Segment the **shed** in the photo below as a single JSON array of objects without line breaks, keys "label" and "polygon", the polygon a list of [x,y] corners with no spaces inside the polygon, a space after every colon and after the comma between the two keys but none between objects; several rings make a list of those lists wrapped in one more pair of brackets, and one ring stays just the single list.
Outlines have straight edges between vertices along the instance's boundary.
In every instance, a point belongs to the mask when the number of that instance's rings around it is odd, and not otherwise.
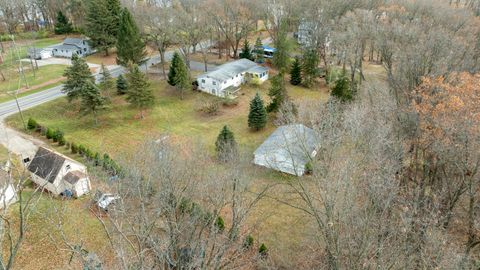
[{"label": "shed", "polygon": [[306,166],[317,153],[318,145],[318,140],[314,130],[301,124],[292,124],[279,127],[258,147],[254,153],[254,162],[255,164],[297,176],[302,176],[306,170]]}]

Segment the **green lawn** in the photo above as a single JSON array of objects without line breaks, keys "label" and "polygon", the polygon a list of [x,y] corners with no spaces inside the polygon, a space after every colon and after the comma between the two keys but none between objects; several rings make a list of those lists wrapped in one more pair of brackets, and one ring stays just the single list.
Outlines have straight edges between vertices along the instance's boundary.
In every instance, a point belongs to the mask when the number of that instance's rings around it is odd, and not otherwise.
[{"label": "green lawn", "polygon": [[[18,55],[22,58],[26,58],[27,54],[28,48],[35,47],[41,48],[57,44],[63,42],[63,37],[53,37],[49,38],[27,41],[29,40],[16,41],[17,45]],[[18,58],[17,53],[13,48],[9,42],[4,42],[5,53],[3,55],[4,59],[2,64],[0,64],[0,68],[4,69],[4,68],[13,66],[18,65],[17,62]]]},{"label": "green lawn", "polygon": [[[63,74],[66,67],[65,65],[48,65],[46,66],[39,67],[39,69],[35,71],[35,78],[32,69],[25,70],[25,77],[28,82],[29,88],[27,89],[22,78],[20,87],[21,93],[25,93],[47,87],[48,88],[58,84]],[[6,81],[0,81],[0,100],[7,100],[12,98],[7,92],[17,90],[19,87],[19,80],[20,74],[17,72],[10,72],[10,76],[6,76]]]},{"label": "green lawn", "polygon": [[[266,129],[257,132],[251,131],[247,125],[247,117],[250,100],[257,90],[250,86],[243,87],[243,95],[239,96],[237,106],[229,107],[221,107],[218,115],[211,116],[198,111],[201,104],[216,98],[208,94],[196,92],[187,94],[182,101],[176,91],[161,80],[152,80],[152,86],[157,98],[156,106],[147,111],[145,119],[139,119],[139,111],[132,108],[124,101],[124,97],[114,95],[109,109],[99,117],[99,125],[95,126],[92,117],[83,115],[78,113],[78,103],[70,104],[63,98],[28,110],[24,113],[26,118],[32,117],[45,126],[62,129],[65,133],[68,141],[84,144],[96,151],[109,153],[114,156],[124,151],[131,152],[137,144],[147,139],[154,140],[160,138],[165,134],[170,135],[171,140],[184,143],[199,142],[208,146],[212,149],[218,133],[223,125],[227,125],[234,131],[236,139],[242,149],[252,152],[275,128],[270,120]],[[323,90],[310,90],[299,87],[289,87],[289,94],[294,100],[309,99],[326,100],[328,94]],[[266,101],[269,83],[265,83],[257,89]],[[19,116],[13,116],[8,119],[8,124],[20,128]]]},{"label": "green lawn", "polygon": [[7,161],[8,157],[8,151],[4,146],[0,144],[0,165]]}]

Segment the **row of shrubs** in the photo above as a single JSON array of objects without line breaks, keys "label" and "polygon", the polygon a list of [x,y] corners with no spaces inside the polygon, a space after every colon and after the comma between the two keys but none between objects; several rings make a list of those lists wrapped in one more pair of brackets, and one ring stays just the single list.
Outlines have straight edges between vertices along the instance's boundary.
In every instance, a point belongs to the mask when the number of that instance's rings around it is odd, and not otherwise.
[{"label": "row of shrubs", "polygon": [[112,175],[120,175],[122,171],[121,167],[112,159],[111,159],[109,155],[105,153],[102,156],[99,152],[94,152],[84,145],[66,141],[64,136],[64,132],[59,129],[54,129],[40,125],[37,121],[30,117],[27,124],[28,129],[36,132],[44,136],[49,140],[53,140],[53,142],[57,142],[59,146],[66,146],[66,148],[70,150],[72,154],[79,154],[88,161],[92,163],[94,166],[101,167],[108,173]]}]

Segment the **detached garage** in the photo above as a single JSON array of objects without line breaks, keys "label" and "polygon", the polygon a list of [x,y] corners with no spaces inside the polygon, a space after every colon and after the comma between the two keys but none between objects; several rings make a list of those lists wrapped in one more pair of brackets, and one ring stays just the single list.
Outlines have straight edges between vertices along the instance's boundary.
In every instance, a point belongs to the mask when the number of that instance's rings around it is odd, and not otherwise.
[{"label": "detached garage", "polygon": [[86,167],[82,164],[61,154],[43,147],[40,147],[32,160],[28,166],[28,170],[32,173],[32,181],[36,183],[39,186],[55,195],[66,194],[70,194],[76,197],[79,197],[89,192],[91,189]]},{"label": "detached garage", "polygon": [[292,124],[279,127],[257,149],[254,153],[254,162],[255,164],[293,175],[302,176],[306,171],[306,166],[317,153],[318,140],[314,131],[306,126],[299,124]]}]

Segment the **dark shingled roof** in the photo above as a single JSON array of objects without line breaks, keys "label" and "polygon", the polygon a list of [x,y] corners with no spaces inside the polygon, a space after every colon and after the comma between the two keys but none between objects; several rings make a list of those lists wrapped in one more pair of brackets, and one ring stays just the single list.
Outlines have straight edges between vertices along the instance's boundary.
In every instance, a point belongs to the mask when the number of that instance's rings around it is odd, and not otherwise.
[{"label": "dark shingled roof", "polygon": [[42,147],[40,147],[37,152],[35,156],[29,165],[28,168],[29,171],[46,180],[51,183],[53,183],[59,172],[62,167],[66,157],[59,155],[54,152]]},{"label": "dark shingled roof", "polygon": [[73,171],[68,173],[64,176],[64,180],[73,185],[77,183],[78,181],[79,180],[85,178],[86,176],[85,174],[79,171]]}]

